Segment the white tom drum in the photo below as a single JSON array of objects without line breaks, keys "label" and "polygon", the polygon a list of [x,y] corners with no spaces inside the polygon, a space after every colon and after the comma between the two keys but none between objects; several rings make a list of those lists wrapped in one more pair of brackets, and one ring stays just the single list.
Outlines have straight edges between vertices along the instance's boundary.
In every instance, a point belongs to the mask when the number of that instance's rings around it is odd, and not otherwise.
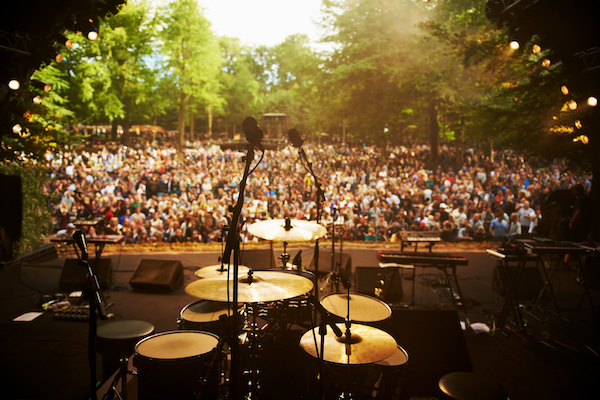
[{"label": "white tom drum", "polygon": [[204,399],[217,398],[219,374],[217,370],[218,362],[216,362],[219,341],[219,337],[213,333],[187,330],[179,330],[160,333],[146,338],[138,342],[135,347],[134,364],[138,370],[138,399],[194,399],[199,398]]}]

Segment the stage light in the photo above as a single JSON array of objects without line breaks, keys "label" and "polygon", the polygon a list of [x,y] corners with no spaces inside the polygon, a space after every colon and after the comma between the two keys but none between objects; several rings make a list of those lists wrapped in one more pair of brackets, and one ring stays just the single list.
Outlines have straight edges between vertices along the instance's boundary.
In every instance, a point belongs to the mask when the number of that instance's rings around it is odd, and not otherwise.
[{"label": "stage light", "polygon": [[42,103],[42,97],[39,95],[35,95],[37,96],[33,97],[32,102],[37,105],[38,105]]},{"label": "stage light", "polygon": [[514,40],[512,41],[511,41],[509,45],[512,50],[518,50],[520,47],[520,45],[518,41]]},{"label": "stage light", "polygon": [[561,91],[564,95],[568,95],[569,94],[569,90],[567,86],[566,85],[562,85],[564,86],[561,86]]},{"label": "stage light", "polygon": [[570,110],[576,110],[578,106],[577,102],[573,100],[571,100],[568,102],[568,106]]},{"label": "stage light", "polygon": [[548,59],[546,58],[542,60],[542,65],[545,67],[549,67],[551,65],[551,61]]},{"label": "stage light", "polygon": [[18,81],[19,80],[13,79],[8,82],[8,87],[13,90],[15,91],[19,89],[20,87],[20,82]]},{"label": "stage light", "polygon": [[537,44],[534,44],[532,48],[533,53],[536,54],[540,54],[541,52],[541,46]]},{"label": "stage light", "polygon": [[587,104],[590,106],[594,107],[598,104],[598,100],[594,96],[590,96],[587,100]]}]

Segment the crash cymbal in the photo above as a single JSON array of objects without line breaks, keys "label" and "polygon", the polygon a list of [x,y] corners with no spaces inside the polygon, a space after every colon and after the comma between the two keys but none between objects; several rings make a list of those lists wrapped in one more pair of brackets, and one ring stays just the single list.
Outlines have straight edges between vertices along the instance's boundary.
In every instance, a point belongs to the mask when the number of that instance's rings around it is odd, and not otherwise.
[{"label": "crash cymbal", "polygon": [[[219,264],[200,268],[194,274],[200,278],[227,277],[228,270],[231,270],[231,273],[233,273],[233,265],[223,265]],[[238,276],[242,276],[248,274],[250,268],[246,266],[240,265],[238,267]]]},{"label": "crash cymbal", "polygon": [[[358,322],[370,322],[383,321],[391,316],[391,308],[385,303],[378,299],[363,294],[355,293],[350,293],[349,310],[350,308],[350,320]],[[332,314],[345,319],[348,315],[348,295],[340,293],[338,294],[331,294],[324,297],[321,302],[324,308]]]},{"label": "crash cymbal", "polygon": [[[249,303],[264,302],[288,299],[300,296],[309,292],[313,289],[314,285],[311,280],[303,276],[281,271],[257,271],[252,274],[251,279],[248,275],[238,278],[238,302],[243,303]],[[200,279],[189,284],[185,288],[186,293],[198,298],[208,300],[225,302],[229,300],[233,300],[233,282],[222,277],[217,278]]]},{"label": "crash cymbal", "polygon": [[[346,334],[346,328],[344,323],[338,323],[337,325],[343,333],[341,337],[337,337],[329,326],[324,337],[324,345],[323,360],[334,363],[345,364],[365,364],[377,362],[385,359],[391,356],[396,352],[397,346],[396,340],[386,332],[376,328],[367,325],[355,324],[351,324],[350,329],[351,334],[348,338]],[[317,358],[316,343],[319,352],[321,351],[320,344],[321,338],[319,334],[319,326],[304,333],[300,340],[301,347],[310,355]],[[347,345],[349,348],[349,353],[347,350]]]},{"label": "crash cymbal", "polygon": [[321,225],[311,221],[282,219],[273,219],[253,223],[248,227],[248,231],[255,236],[267,240],[288,242],[295,241],[308,241],[315,240],[322,237],[327,234],[327,229]]}]

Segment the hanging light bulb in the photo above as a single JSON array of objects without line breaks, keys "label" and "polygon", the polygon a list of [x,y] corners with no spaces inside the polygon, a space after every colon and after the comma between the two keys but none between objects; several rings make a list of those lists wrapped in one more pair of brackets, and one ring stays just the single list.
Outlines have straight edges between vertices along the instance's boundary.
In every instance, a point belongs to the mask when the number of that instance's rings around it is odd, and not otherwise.
[{"label": "hanging light bulb", "polygon": [[587,100],[588,105],[594,107],[598,104],[598,101],[596,97],[592,96],[590,96]]},{"label": "hanging light bulb", "polygon": [[576,120],[574,123],[576,128],[579,129],[583,128],[582,127],[582,124],[580,120]]},{"label": "hanging light bulb", "polygon": [[541,52],[541,46],[537,44],[534,44],[532,48],[533,53],[536,54],[540,54]]},{"label": "hanging light bulb", "polygon": [[564,95],[568,95],[569,94],[569,90],[567,86],[566,85],[562,85],[564,86],[561,86],[561,91]]},{"label": "hanging light bulb", "polygon": [[509,45],[512,50],[518,50],[520,47],[520,45],[518,41],[514,40],[512,41],[511,41]]},{"label": "hanging light bulb", "polygon": [[42,103],[42,97],[39,95],[35,95],[37,96],[33,97],[32,102],[37,105],[38,105]]},{"label": "hanging light bulb", "polygon": [[577,102],[573,100],[571,100],[568,102],[568,106],[570,110],[576,110],[578,106]]},{"label": "hanging light bulb", "polygon": [[546,58],[542,60],[542,65],[545,67],[549,67],[551,65],[551,61],[548,59]]},{"label": "hanging light bulb", "polygon": [[19,89],[20,87],[20,83],[17,79],[13,79],[8,82],[8,87],[13,90],[15,91]]}]

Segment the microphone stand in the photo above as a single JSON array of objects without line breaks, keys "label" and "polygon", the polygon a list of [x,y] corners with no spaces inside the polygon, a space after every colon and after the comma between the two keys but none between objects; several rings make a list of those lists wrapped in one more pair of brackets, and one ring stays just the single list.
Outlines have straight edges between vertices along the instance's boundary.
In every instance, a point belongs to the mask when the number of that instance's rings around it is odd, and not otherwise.
[{"label": "microphone stand", "polygon": [[[96,387],[96,347],[97,325],[97,315],[103,320],[109,319],[105,310],[100,288],[99,280],[89,260],[84,238],[82,232],[77,232],[72,236],[81,250],[81,256],[78,262],[81,266],[85,267],[88,281],[88,288],[83,290],[84,296],[89,302],[89,318],[88,341],[88,358],[90,374],[90,399],[97,400]],[[79,235],[81,242],[78,241],[77,235]]]},{"label": "microphone stand", "polygon": [[238,281],[239,259],[240,246],[239,229],[239,219],[243,205],[245,188],[250,169],[250,165],[254,159],[254,146],[248,143],[245,161],[245,170],[240,185],[238,200],[232,211],[232,218],[226,241],[225,249],[223,253],[222,260],[223,264],[229,264],[233,251],[233,263],[232,284],[233,291],[232,308],[233,309],[231,323],[229,327],[229,342],[231,353],[231,369],[229,385],[229,399],[237,400],[242,398],[240,394],[239,379],[241,374],[239,345],[236,330],[239,325],[238,304]]},{"label": "microphone stand", "polygon": [[[322,202],[325,201],[325,197],[324,192],[320,183],[312,167],[312,163],[308,161],[306,154],[301,146],[298,153],[302,164],[305,168],[312,176],[314,179],[317,192],[316,207],[317,205],[317,223],[320,224],[321,217],[322,213]],[[319,240],[317,237],[315,244],[314,258],[315,276],[314,289],[315,295],[318,300],[318,283],[319,261]]]}]

